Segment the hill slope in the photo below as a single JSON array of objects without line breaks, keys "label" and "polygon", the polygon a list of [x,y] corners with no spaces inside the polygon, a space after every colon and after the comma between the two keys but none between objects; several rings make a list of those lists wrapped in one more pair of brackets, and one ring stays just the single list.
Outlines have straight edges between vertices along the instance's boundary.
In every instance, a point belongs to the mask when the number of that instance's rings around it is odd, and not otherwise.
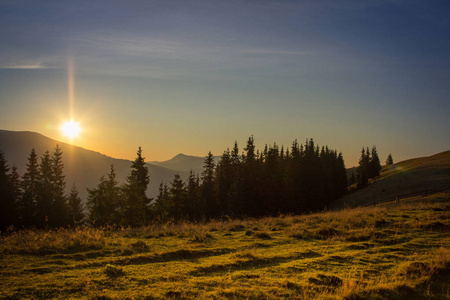
[{"label": "hill slope", "polygon": [[[36,152],[39,157],[48,150],[52,153],[54,148],[57,144],[61,147],[63,154],[64,172],[66,177],[67,189],[68,191],[75,182],[81,197],[85,201],[87,194],[86,188],[92,188],[97,186],[100,177],[110,172],[110,165],[114,165],[118,182],[124,182],[126,177],[130,170],[131,161],[127,160],[111,158],[103,154],[54,140],[34,132],[19,132],[0,130],[0,150],[3,150],[9,166],[16,165],[18,169],[19,174],[23,174],[25,170],[28,157],[32,148],[35,148]],[[183,179],[187,177],[187,172],[175,171],[164,167],[151,164],[147,164],[150,176],[150,183],[146,194],[150,197],[156,197],[159,184],[163,181],[168,183],[172,180],[175,173],[178,173]]]},{"label": "hill slope", "polygon": [[334,207],[364,205],[372,205],[375,203],[394,201],[397,197],[401,198],[410,196],[416,194],[424,194],[445,189],[450,189],[450,150],[427,157],[417,158],[404,161],[398,163],[393,166],[384,166],[379,176],[373,180],[367,188],[357,191],[342,198],[335,202]]}]

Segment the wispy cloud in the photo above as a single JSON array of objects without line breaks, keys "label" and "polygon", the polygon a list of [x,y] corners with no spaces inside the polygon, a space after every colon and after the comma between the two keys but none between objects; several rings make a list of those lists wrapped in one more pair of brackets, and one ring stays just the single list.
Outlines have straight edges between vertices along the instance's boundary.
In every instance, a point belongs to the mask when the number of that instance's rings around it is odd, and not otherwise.
[{"label": "wispy cloud", "polygon": [[43,64],[27,64],[22,65],[18,64],[19,65],[0,65],[0,69],[21,69],[25,70],[42,69],[50,69],[50,67],[42,65]]},{"label": "wispy cloud", "polygon": [[226,76],[230,72],[240,74],[244,72],[258,69],[262,66],[272,66],[275,72],[277,65],[283,62],[292,62],[301,58],[309,53],[295,48],[289,49],[281,49],[270,46],[263,46],[257,47],[244,44],[213,43],[203,40],[191,40],[180,38],[160,38],[143,35],[131,35],[127,33],[97,34],[72,39],[77,46],[75,57],[78,71],[98,73],[120,76],[131,76],[155,78],[164,78],[205,77],[209,78]]}]

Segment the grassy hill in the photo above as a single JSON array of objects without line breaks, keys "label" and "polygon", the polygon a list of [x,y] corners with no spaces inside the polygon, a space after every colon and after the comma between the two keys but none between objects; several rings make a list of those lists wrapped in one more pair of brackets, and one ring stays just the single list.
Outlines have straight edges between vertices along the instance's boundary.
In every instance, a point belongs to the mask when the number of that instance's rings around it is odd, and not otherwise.
[{"label": "grassy hill", "polygon": [[7,299],[37,298],[42,299],[66,298],[120,299],[325,299],[450,299],[450,196],[449,192],[411,198],[409,203],[393,203],[388,208],[383,206],[361,208],[299,216],[284,216],[276,218],[218,221],[202,224],[181,223],[133,229],[114,230],[110,228],[44,231],[21,231],[0,237],[0,298]]},{"label": "grassy hill", "polygon": [[400,162],[392,166],[383,166],[380,176],[370,181],[370,185],[363,189],[350,194],[338,200],[332,207],[336,208],[373,205],[375,203],[379,203],[395,201],[398,196],[400,199],[416,195],[425,195],[432,192],[446,189],[450,189],[450,151],[446,151],[441,153],[426,157],[412,159]]}]

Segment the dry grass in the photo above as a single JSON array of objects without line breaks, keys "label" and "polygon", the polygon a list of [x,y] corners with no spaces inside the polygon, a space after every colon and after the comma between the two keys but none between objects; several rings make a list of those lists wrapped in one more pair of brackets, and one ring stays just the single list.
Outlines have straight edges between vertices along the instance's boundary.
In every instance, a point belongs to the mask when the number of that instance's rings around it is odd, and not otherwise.
[{"label": "dry grass", "polygon": [[183,223],[137,228],[105,229],[62,229],[54,231],[19,231],[0,239],[0,298],[11,299],[34,298],[44,299],[59,298],[124,299],[210,298],[217,299],[431,299],[450,299],[450,235],[450,205],[447,194],[438,194],[424,198],[410,199],[410,203],[403,203],[381,207],[360,208],[298,216],[269,217],[260,219],[215,221],[207,223]]}]

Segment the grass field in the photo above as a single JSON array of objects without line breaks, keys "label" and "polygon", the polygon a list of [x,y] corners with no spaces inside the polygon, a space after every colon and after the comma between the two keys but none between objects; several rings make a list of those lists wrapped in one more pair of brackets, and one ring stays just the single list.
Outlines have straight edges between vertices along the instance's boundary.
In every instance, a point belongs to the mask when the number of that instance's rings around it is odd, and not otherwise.
[{"label": "grass field", "polygon": [[187,223],[135,229],[89,229],[15,232],[0,238],[0,298],[5,299],[39,299],[62,298],[123,299],[209,298],[216,299],[450,299],[450,193],[441,193],[383,206],[360,208],[300,216],[289,216],[251,220],[234,220],[196,224]]}]

